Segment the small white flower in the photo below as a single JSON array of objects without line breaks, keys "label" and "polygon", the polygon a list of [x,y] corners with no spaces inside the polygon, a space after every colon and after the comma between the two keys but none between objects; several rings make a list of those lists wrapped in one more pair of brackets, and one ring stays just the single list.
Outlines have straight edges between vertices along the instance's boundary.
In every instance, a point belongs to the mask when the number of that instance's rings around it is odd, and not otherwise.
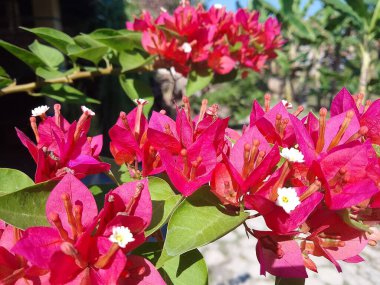
[{"label": "small white flower", "polygon": [[135,240],[133,236],[128,227],[120,226],[118,227],[113,227],[112,231],[112,235],[109,238],[110,241],[118,244],[120,248],[125,248],[127,244],[134,241]]},{"label": "small white flower", "polygon": [[192,49],[192,47],[188,42],[184,42],[186,43],[183,43],[181,47],[185,53],[191,53]]},{"label": "small white flower", "polygon": [[217,9],[222,9],[223,7],[223,5],[219,3],[215,3],[217,4],[214,4],[214,8]]},{"label": "small white flower", "polygon": [[301,163],[304,162],[304,155],[298,150],[294,148],[287,149],[289,148],[283,148],[280,154],[280,155],[286,159],[291,162],[297,162]]},{"label": "small white flower", "polygon": [[44,114],[48,111],[49,107],[47,105],[44,105],[37,107],[32,110],[31,109],[32,116],[34,116],[35,117],[40,116]]},{"label": "small white flower", "polygon": [[293,107],[292,103],[291,103],[286,100],[282,100],[283,105],[288,109],[292,109]]},{"label": "small white flower", "polygon": [[144,105],[148,103],[148,101],[144,99],[142,99],[138,98],[140,99],[135,99],[133,100],[136,105]]},{"label": "small white flower", "polygon": [[90,116],[95,116],[95,112],[85,106],[81,106],[82,111],[85,112],[87,111]]},{"label": "small white flower", "polygon": [[283,208],[285,212],[289,214],[292,211],[300,204],[300,201],[296,191],[294,188],[280,188],[276,191],[278,192],[278,197],[275,204]]}]

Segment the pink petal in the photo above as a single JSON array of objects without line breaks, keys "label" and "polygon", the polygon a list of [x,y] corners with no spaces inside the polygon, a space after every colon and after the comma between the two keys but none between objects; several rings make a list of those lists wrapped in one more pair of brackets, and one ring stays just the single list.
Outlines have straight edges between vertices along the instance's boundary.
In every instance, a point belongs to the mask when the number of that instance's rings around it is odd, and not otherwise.
[{"label": "pink petal", "polygon": [[24,234],[22,239],[18,241],[12,249],[13,252],[19,255],[23,256],[33,265],[43,268],[48,269],[49,263],[51,257],[55,252],[60,250],[60,244],[62,243],[62,239],[56,229],[47,227],[31,227],[26,230]]},{"label": "pink petal", "polygon": [[[69,223],[67,214],[62,197],[63,194],[67,194],[70,196],[72,205],[83,205],[82,224],[85,229],[92,223],[93,219],[97,216],[98,212],[96,203],[94,197],[84,184],[74,176],[68,172],[64,177],[57,185],[53,190],[49,196],[46,206],[46,214],[48,218],[52,212],[58,213],[61,220],[64,228],[67,232],[71,233],[71,227]],[[54,226],[52,222],[51,222],[49,218],[49,222]]]}]

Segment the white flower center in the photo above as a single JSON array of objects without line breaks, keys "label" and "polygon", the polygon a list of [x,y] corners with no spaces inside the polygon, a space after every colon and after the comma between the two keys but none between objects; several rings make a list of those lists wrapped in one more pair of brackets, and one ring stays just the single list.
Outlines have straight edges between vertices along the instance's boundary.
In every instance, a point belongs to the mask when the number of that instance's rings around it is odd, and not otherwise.
[{"label": "white flower center", "polygon": [[291,162],[297,162],[301,163],[304,162],[304,155],[298,150],[294,148],[287,149],[289,148],[283,148],[280,154],[280,155],[286,159]]},{"label": "white flower center", "polygon": [[291,103],[286,100],[282,100],[282,104],[288,109],[292,109],[293,107],[292,103]]},{"label": "white flower center", "polygon": [[88,113],[88,115],[93,116],[95,116],[95,112],[85,106],[81,106],[82,111],[85,112],[87,111]]},{"label": "white flower center", "polygon": [[187,42],[185,42],[181,47],[185,53],[190,53],[192,50],[192,46]]},{"label": "white flower center", "polygon": [[215,3],[217,4],[214,4],[214,8],[217,9],[222,9],[223,7],[223,5],[219,3]]},{"label": "white flower center", "polygon": [[118,227],[113,227],[112,231],[112,235],[109,238],[110,241],[118,244],[120,248],[125,248],[127,244],[134,241],[135,240],[132,233],[130,231],[128,227],[120,226]]},{"label": "white flower center", "polygon": [[48,111],[49,107],[47,105],[44,105],[37,107],[32,110],[31,109],[32,116],[34,116],[35,117],[40,116],[44,114]]},{"label": "white flower center", "polygon": [[138,98],[140,99],[135,99],[133,100],[136,105],[144,105],[148,103],[148,101],[144,99],[142,99]]},{"label": "white flower center", "polygon": [[300,204],[300,201],[296,191],[294,188],[279,188],[277,192],[278,192],[278,197],[275,204],[283,208],[285,212],[289,214],[292,211]]}]

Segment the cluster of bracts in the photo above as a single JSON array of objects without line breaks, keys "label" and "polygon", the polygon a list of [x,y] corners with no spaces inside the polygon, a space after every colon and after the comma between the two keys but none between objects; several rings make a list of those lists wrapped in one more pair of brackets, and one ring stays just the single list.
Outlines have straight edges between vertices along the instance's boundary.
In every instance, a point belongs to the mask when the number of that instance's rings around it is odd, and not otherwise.
[{"label": "cluster of bracts", "polygon": [[268,60],[276,57],[275,51],[285,44],[280,32],[281,26],[275,18],[268,18],[263,24],[259,20],[260,14],[256,11],[249,12],[245,9],[240,9],[236,12],[228,12],[224,6],[216,4],[206,11],[203,6],[193,7],[186,1],[181,1],[182,3],[171,16],[164,8],[158,17],[154,19],[149,12],[145,12],[133,22],[127,22],[127,29],[142,32],[142,45],[149,54],[160,56],[156,64],[171,67],[186,76],[194,64],[204,68],[208,67],[219,74],[226,74],[230,72],[236,67],[240,69],[245,68],[260,71]]},{"label": "cluster of bracts", "polygon": [[121,112],[118,120],[109,132],[111,140],[110,150],[118,164],[125,164],[134,182],[126,183],[111,191],[105,196],[104,206],[99,212],[92,194],[79,179],[91,174],[107,172],[110,166],[97,158],[102,147],[101,137],[88,138],[87,134],[93,112],[84,106],[80,120],[70,124],[61,116],[59,104],[54,106],[54,116],[50,117],[45,114],[48,108],[43,106],[34,110],[31,122],[37,145],[18,130],[18,135],[37,163],[35,181],[60,180],[47,200],[46,215],[51,227],[32,227],[22,231],[4,223],[0,243],[1,280],[10,285],[22,279],[60,284],[157,284],[166,284],[149,260],[129,253],[147,240],[144,231],[150,223],[153,210],[146,177],[165,172],[175,189],[186,198],[206,184],[229,211],[254,210],[249,220],[262,215],[268,227],[266,231],[254,229],[244,223],[248,234],[258,239],[256,251],[262,274],[266,272],[283,277],[307,277],[306,268],[317,272],[312,256],[321,256],[330,260],[340,272],[339,260],[352,263],[364,261],[360,254],[367,244],[375,245],[380,236],[376,226],[380,221],[380,166],[376,151],[377,146],[380,142],[380,100],[362,105],[363,95],[352,96],[346,89],[342,89],[333,100],[330,113],[323,107],[317,116],[311,112],[301,119],[302,107],[290,112],[291,104],[282,101],[271,108],[270,96],[266,94],[264,108],[254,101],[249,123],[241,132],[228,128],[228,118],[218,118],[218,105],[208,106],[207,101],[203,101],[199,114],[193,117],[188,98],[183,98],[183,107],[178,108],[175,121],[163,112],[153,112],[149,120],[144,115],[143,110],[146,100],[136,100],[137,107],[128,114]]}]

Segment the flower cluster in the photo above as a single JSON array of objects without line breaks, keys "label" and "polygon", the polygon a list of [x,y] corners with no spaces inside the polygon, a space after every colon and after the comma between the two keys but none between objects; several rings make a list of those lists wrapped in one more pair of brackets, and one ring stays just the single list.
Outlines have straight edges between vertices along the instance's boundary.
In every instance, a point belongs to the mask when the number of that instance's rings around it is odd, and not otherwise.
[{"label": "flower cluster", "polygon": [[236,12],[228,12],[222,5],[214,5],[207,12],[201,4],[197,7],[190,6],[189,1],[183,1],[171,16],[164,8],[155,20],[149,12],[145,12],[133,22],[127,22],[127,29],[142,32],[142,45],[149,54],[160,56],[157,64],[167,67],[173,67],[182,74],[187,75],[193,65],[198,65],[204,68],[210,68],[219,74],[226,74],[232,71],[235,67],[252,69],[258,72],[262,69],[268,59],[276,58],[276,52],[284,43],[280,33],[280,25],[276,19],[270,17],[263,24],[259,20],[260,14],[256,11],[249,12],[245,9],[240,9]]},{"label": "flower cluster", "polygon": [[156,269],[150,262],[142,257],[128,254],[134,249],[145,242],[144,230],[148,227],[152,214],[152,206],[146,179],[121,185],[107,194],[104,203],[104,207],[98,212],[94,197],[84,184],[73,175],[68,172],[52,191],[46,203],[46,217],[51,226],[47,227],[40,226],[28,228],[22,231],[10,225],[1,225],[3,232],[0,239],[1,275],[2,284],[102,284],[153,284],[164,285],[165,283]]},{"label": "flower cluster", "polygon": [[[158,175],[170,180],[176,191],[186,198],[207,184],[219,201],[217,206],[233,212],[253,210],[250,220],[262,215],[268,229],[263,231],[251,228],[244,222],[247,233],[258,240],[256,251],[262,274],[268,272],[276,276],[302,278],[308,277],[306,269],[318,271],[312,256],[321,256],[331,261],[341,272],[339,261],[354,263],[363,261],[360,254],[367,244],[375,245],[380,238],[377,227],[380,223],[380,161],[376,151],[380,144],[380,100],[363,104],[361,94],[353,96],[343,88],[332,101],[330,115],[325,107],[320,109],[318,118],[311,112],[302,117],[303,107],[291,112],[292,105],[285,100],[271,107],[270,95],[266,95],[263,108],[254,100],[249,122],[241,132],[228,128],[228,118],[219,118],[217,105],[209,106],[207,100],[203,100],[198,116],[194,116],[188,98],[183,96],[183,106],[177,108],[176,119],[171,119],[164,111],[154,112],[149,119],[144,116],[143,109],[147,102],[141,99],[135,101],[137,105],[129,114],[121,112],[116,123],[110,130],[110,149],[117,164],[125,164],[133,181],[119,186],[105,194],[103,207],[99,212],[93,195],[79,179],[91,174],[109,171],[109,165],[97,160],[102,144],[100,137],[88,138],[87,133],[94,112],[83,106],[83,113],[78,122],[69,123],[61,116],[59,104],[54,106],[55,116],[46,117],[47,105],[32,110],[31,125],[38,144],[34,143],[18,130],[18,135],[37,163],[36,181],[60,180],[49,196],[46,205],[46,216],[50,226],[29,227],[24,231],[0,222],[0,245],[1,281],[11,285],[19,281],[56,284],[165,284],[159,273],[147,259],[129,253],[146,241],[145,231],[150,224],[154,205],[150,197],[147,176]],[[37,126],[36,117],[41,117]]]},{"label": "flower cluster", "polygon": [[[17,134],[23,145],[27,148],[37,165],[35,177],[35,182],[41,182],[53,179],[60,179],[67,173],[71,173],[80,178],[90,174],[95,174],[108,171],[110,168],[109,164],[99,161],[98,157],[101,151],[103,142],[102,135],[91,137],[87,137],[87,132],[89,131],[91,119],[95,114],[92,110],[82,105],[83,113],[79,120],[69,124],[65,118],[61,115],[61,106],[58,104],[54,104],[54,116],[47,116],[46,113],[49,109],[47,105],[38,107],[32,110],[32,115],[30,118],[30,124],[35,136],[36,144],[31,140],[21,131],[16,128]],[[41,123],[37,124],[38,116]]]},{"label": "flower cluster", "polygon": [[379,223],[378,214],[380,203],[380,163],[373,145],[380,143],[380,133],[377,122],[380,118],[380,100],[361,105],[362,95],[353,96],[343,88],[332,101],[330,118],[326,109],[322,107],[317,118],[312,112],[301,118],[302,106],[290,114],[288,102],[281,102],[271,108],[269,95],[265,96],[264,108],[254,101],[249,125],[244,127],[241,134],[227,127],[228,119],[218,118],[218,105],[208,106],[204,99],[199,115],[193,118],[188,98],[184,97],[184,107],[177,110],[176,120],[171,119],[163,112],[154,112],[149,120],[142,115],[143,102],[127,115],[122,113],[117,123],[110,131],[112,152],[119,163],[126,163],[132,173],[138,177],[165,172],[181,195],[188,196],[205,184],[210,184],[211,190],[226,207],[247,209],[257,211],[255,216],[263,216],[269,231],[259,231],[245,227],[251,235],[258,239],[257,254],[263,274],[267,271],[276,276],[307,278],[306,268],[318,271],[310,256],[322,256],[328,259],[341,271],[337,260],[348,262],[363,261],[359,254],[367,244],[375,245],[378,238],[374,225]]}]

